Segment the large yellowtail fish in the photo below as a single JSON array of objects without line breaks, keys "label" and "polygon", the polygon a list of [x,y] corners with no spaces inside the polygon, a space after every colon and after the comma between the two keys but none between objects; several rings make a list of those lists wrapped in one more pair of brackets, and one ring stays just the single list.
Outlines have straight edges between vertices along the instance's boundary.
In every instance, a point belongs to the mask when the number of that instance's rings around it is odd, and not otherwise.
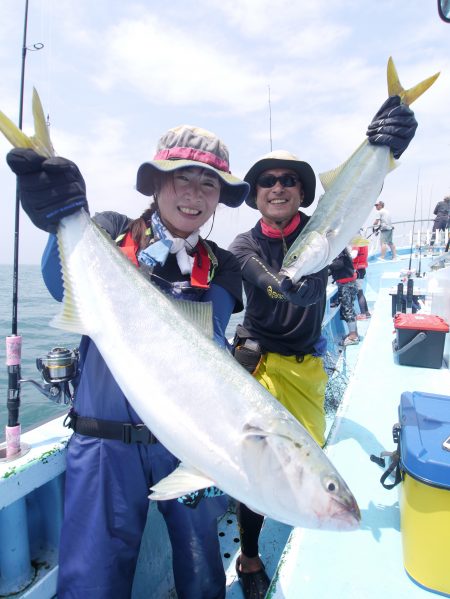
[{"label": "large yellowtail fish", "polygon": [[[303,276],[317,272],[330,263],[347,245],[356,230],[363,226],[382,188],[385,177],[395,166],[395,161],[388,146],[378,146],[370,144],[366,139],[350,157],[347,161],[337,168],[319,176],[325,192],[319,201],[316,209],[307,224],[289,250],[284,258],[281,273],[290,277],[295,284]],[[404,104],[409,105],[433,84],[440,73],[434,75],[408,90],[404,90],[400,83],[392,58],[389,58],[387,68],[388,96],[398,95]]]},{"label": "large yellowtail fish", "polygon": [[88,335],[94,340],[118,384],[140,417],[156,436],[183,464],[155,487],[151,498],[159,500],[174,498],[213,484],[258,512],[290,525],[328,529],[347,530],[357,528],[360,518],[358,505],[346,484],[322,450],[298,421],[225,351],[212,341],[212,317],[210,304],[174,301],[146,279],[122,253],[104,232],[96,226],[84,209],[61,220],[57,233],[64,283],[64,301],[61,313],[52,324],[66,330]]}]

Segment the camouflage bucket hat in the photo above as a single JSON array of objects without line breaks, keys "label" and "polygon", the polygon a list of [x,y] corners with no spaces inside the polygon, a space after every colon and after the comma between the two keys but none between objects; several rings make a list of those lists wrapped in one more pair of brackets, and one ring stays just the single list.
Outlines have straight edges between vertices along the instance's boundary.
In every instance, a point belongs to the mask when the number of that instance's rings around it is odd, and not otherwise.
[{"label": "camouflage bucket hat", "polygon": [[150,196],[154,194],[156,186],[157,174],[161,172],[172,172],[181,168],[192,167],[199,167],[208,169],[215,172],[223,182],[219,202],[231,207],[239,207],[248,195],[249,185],[230,173],[228,148],[215,134],[200,128],[188,125],[182,125],[169,130],[160,138],[155,155],[153,160],[144,163],[138,168],[136,189],[144,195]]}]

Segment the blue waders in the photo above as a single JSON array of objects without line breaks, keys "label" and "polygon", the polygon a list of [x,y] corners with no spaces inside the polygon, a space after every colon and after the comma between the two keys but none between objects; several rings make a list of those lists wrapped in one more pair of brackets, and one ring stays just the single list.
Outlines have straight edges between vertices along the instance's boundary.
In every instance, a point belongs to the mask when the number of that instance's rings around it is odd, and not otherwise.
[{"label": "blue waders", "polygon": [[[65,510],[60,547],[58,599],[128,599],[131,595],[134,573],[147,516],[149,487],[173,471],[179,461],[159,443],[149,444],[126,444],[121,441],[95,438],[74,433],[68,448],[65,496]],[[225,576],[221,558],[217,529],[217,517],[225,512],[227,502],[226,496],[202,499],[194,510],[175,500],[159,502],[158,506],[166,522],[173,551],[173,568],[178,599],[223,599],[225,595]],[[115,382],[94,343],[90,341],[87,345],[82,377],[76,394],[75,409],[80,416],[123,422],[139,423],[139,419]]]}]

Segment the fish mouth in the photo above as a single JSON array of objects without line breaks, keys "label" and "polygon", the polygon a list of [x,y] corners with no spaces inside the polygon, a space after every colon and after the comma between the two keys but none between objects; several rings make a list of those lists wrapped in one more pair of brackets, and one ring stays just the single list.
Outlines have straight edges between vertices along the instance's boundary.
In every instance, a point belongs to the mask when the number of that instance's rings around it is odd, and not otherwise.
[{"label": "fish mouth", "polygon": [[177,210],[182,214],[186,216],[199,216],[202,212],[201,210],[197,210],[192,208],[184,207],[179,206],[181,207],[177,207]]},{"label": "fish mouth", "polygon": [[334,507],[336,508],[332,515],[341,523],[345,523],[345,530],[353,530],[359,528],[361,520],[361,513],[358,505],[354,497],[348,498],[339,500],[340,499],[333,498]]}]

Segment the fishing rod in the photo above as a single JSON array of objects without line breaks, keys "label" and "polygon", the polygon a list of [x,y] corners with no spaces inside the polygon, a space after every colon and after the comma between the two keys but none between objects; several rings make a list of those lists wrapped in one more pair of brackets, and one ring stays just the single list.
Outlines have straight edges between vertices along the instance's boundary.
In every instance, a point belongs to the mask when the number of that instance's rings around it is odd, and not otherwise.
[{"label": "fishing rod", "polygon": [[420,175],[420,171],[419,171],[417,180],[416,191],[415,205],[414,214],[413,227],[411,239],[410,256],[409,260],[408,273],[408,279],[411,275],[412,253],[414,238],[416,219],[417,204],[418,196],[419,179]]},{"label": "fishing rod", "polygon": [[[431,245],[430,244],[431,239],[430,238],[428,235],[428,231],[429,223],[431,219],[431,202],[432,198],[433,184],[431,187],[430,193],[428,210],[427,223],[427,246]],[[428,249],[429,251],[429,246]]]},{"label": "fishing rod", "polygon": [[421,267],[422,245],[422,234],[423,212],[423,200],[422,191],[421,194],[421,217],[420,221],[419,242],[419,260],[418,267],[415,274],[417,278],[421,278]]},{"label": "fishing rod", "polygon": [[[8,422],[5,430],[6,442],[6,459],[20,455],[26,446],[20,444],[20,424],[19,419],[20,397],[21,354],[22,338],[18,333],[18,287],[19,265],[19,239],[20,217],[20,196],[18,184],[16,181],[15,216],[14,231],[13,272],[11,335],[6,337],[6,361],[8,376],[7,409],[8,415]],[[27,52],[28,7],[29,1],[25,0],[22,50],[21,55],[21,67],[18,126],[22,130],[23,120],[24,89],[25,77],[25,68]],[[40,50],[45,46],[41,43],[37,43],[29,50]]]}]

